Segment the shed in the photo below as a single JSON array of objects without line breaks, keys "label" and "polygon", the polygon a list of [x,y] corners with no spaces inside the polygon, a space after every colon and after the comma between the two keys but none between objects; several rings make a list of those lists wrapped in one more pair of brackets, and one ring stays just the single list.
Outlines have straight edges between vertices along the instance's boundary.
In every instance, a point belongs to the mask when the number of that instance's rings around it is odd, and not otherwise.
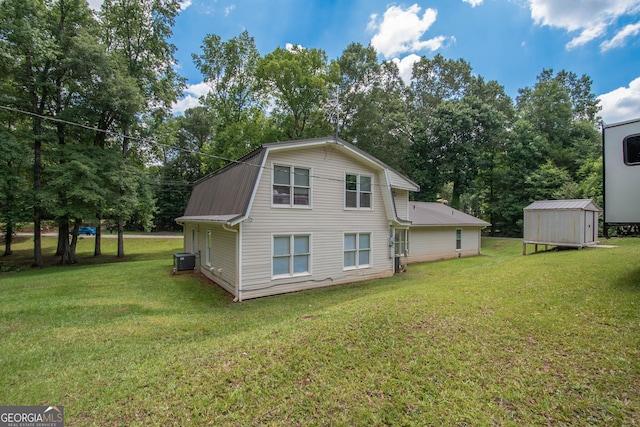
[{"label": "shed", "polygon": [[601,211],[592,199],[574,199],[570,200],[553,200],[537,201],[524,208],[524,225],[523,254],[526,255],[527,244],[534,244],[536,252],[539,245],[562,247],[570,247],[581,248],[598,244],[598,216]]}]

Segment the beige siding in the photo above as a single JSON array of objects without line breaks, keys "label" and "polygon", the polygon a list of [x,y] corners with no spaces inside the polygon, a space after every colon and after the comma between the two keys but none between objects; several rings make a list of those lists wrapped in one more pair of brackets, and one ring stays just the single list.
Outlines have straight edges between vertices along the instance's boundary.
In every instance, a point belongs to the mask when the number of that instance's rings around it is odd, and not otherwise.
[{"label": "beige siding", "polygon": [[[438,260],[477,255],[480,253],[480,228],[476,227],[412,227],[410,230],[410,249],[409,262],[412,263]],[[462,229],[462,246],[461,250],[456,250],[456,229]]]},{"label": "beige siding", "polygon": [[409,192],[405,190],[395,189],[393,190],[394,198],[394,202],[398,218],[402,220],[408,220]]},{"label": "beige siding", "polygon": [[[242,224],[242,299],[250,298],[298,290],[388,276],[393,274],[393,260],[390,256],[388,247],[389,227],[382,196],[378,172],[367,165],[354,162],[353,158],[345,156],[331,146],[270,152],[260,180],[248,220]],[[311,234],[311,246],[310,275],[296,277],[272,279],[272,238],[274,234],[296,234]],[[291,165],[311,169],[311,208],[289,208],[273,207],[271,203],[272,185],[272,168],[274,164]],[[346,172],[372,175],[373,179],[373,209],[344,210],[344,176]],[[344,271],[343,266],[343,245],[345,232],[371,233],[371,267]]]},{"label": "beige siding", "polygon": [[[195,240],[196,256],[196,268],[199,268],[201,273],[234,295],[235,295],[238,274],[237,257],[237,233],[229,231],[224,229],[221,224],[193,223],[186,223],[184,227],[185,231],[185,252],[191,252],[191,238],[192,234],[191,230],[195,228],[196,242]],[[211,261],[207,260],[207,240],[208,232],[211,232]]]}]

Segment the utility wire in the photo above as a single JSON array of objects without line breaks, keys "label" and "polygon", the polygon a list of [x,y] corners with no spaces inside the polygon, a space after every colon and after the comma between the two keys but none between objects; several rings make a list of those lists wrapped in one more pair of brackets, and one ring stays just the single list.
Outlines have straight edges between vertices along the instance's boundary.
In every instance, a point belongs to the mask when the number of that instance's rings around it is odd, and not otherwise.
[{"label": "utility wire", "polygon": [[[191,154],[195,154],[231,163],[261,168],[274,172],[274,168],[244,161],[229,159],[224,157],[167,144],[159,142],[153,138],[148,138],[131,136],[127,136],[121,133],[95,127],[50,116],[47,116],[17,108],[0,104],[0,109],[13,112],[27,115],[45,120],[77,127],[96,132],[104,133],[115,137],[153,144],[157,146],[166,148]],[[345,183],[347,179],[343,179],[314,175],[305,175],[311,178],[321,179],[329,181]],[[371,185],[374,186],[388,188],[388,186],[372,182]],[[195,183],[189,183],[190,186]],[[205,179],[206,177],[199,180]]]}]

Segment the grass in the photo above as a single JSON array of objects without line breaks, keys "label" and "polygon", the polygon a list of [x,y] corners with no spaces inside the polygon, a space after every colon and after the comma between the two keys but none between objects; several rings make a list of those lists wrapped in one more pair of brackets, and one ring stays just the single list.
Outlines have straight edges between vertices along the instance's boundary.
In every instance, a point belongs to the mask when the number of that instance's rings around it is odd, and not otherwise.
[{"label": "grass", "polygon": [[[78,265],[0,274],[0,340],[0,405],[64,405],[68,426],[105,425],[292,425],[494,425],[507,426],[538,425],[619,426],[640,424],[640,239],[612,239],[617,248],[564,251],[522,256],[520,240],[483,239],[483,256],[409,266],[408,273],[388,279],[234,303],[226,293],[193,275],[171,275],[171,253],[181,251],[179,239],[128,239],[126,263],[107,257],[104,264],[92,259],[92,239],[81,240]],[[30,241],[18,242],[16,259],[28,258]],[[103,253],[115,252],[110,243],[105,239]]]}]

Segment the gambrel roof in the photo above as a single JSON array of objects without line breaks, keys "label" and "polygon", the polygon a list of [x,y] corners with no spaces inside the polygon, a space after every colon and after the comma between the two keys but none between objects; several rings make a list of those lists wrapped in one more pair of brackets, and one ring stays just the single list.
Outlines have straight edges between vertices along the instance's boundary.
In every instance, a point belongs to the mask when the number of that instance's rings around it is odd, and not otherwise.
[{"label": "gambrel roof", "polygon": [[[251,153],[229,164],[195,183],[189,202],[183,216],[176,219],[177,222],[191,221],[218,222],[234,225],[242,221],[248,216],[252,201],[260,178],[269,152],[274,151],[296,149],[330,144],[339,151],[357,161],[369,164],[372,168],[383,171],[390,191],[394,188],[412,191],[419,191],[419,186],[408,178],[391,168],[383,162],[349,143],[337,137],[325,137],[263,144]],[[393,204],[389,195],[389,200],[385,205],[393,211]],[[388,213],[397,220],[396,211]]]}]

